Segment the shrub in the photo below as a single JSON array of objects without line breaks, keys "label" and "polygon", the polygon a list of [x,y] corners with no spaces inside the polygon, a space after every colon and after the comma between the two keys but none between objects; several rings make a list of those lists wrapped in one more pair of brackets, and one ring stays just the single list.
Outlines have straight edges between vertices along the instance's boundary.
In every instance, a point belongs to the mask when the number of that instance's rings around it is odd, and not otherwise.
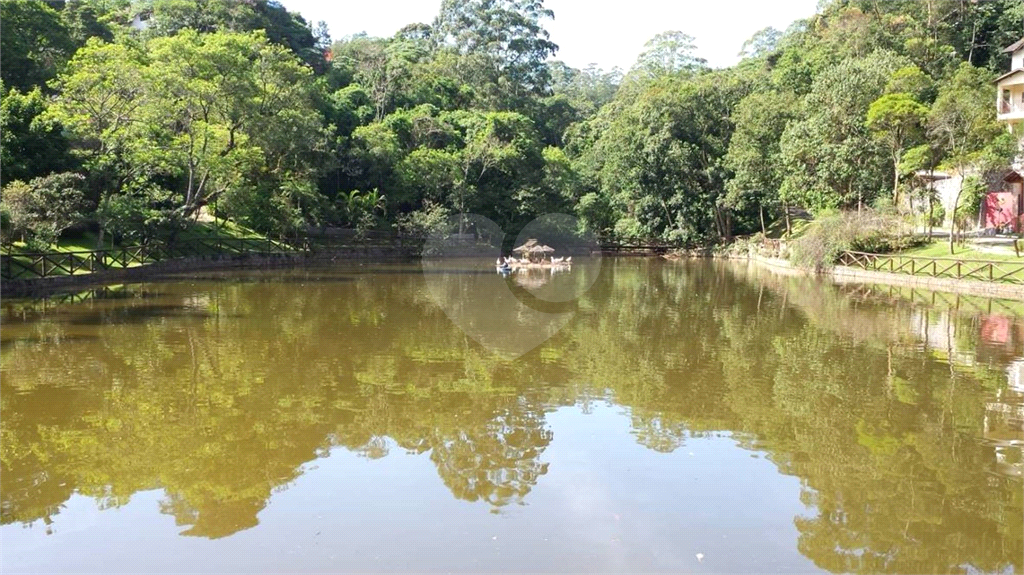
[{"label": "shrub", "polygon": [[956,211],[956,225],[962,231],[970,228],[978,216],[983,202],[987,192],[987,188],[984,181],[976,176],[968,176],[963,183],[963,191],[959,205]]},{"label": "shrub", "polygon": [[4,241],[9,244],[16,238],[37,247],[43,247],[56,241],[64,230],[82,221],[89,205],[84,193],[84,177],[75,173],[55,173],[44,177],[36,178],[27,183],[15,180],[4,186],[0,200],[7,214],[7,224],[4,231]]},{"label": "shrub", "polygon": [[27,183],[15,180],[3,187],[0,205],[6,215],[6,222],[2,229],[4,242],[9,245],[15,241],[25,241],[32,237],[33,229],[34,213],[31,187]]},{"label": "shrub", "polygon": [[35,231],[37,236],[44,241],[54,243],[63,231],[82,221],[91,207],[85,195],[85,178],[81,174],[64,172],[33,179],[29,184],[33,189],[37,212],[39,219]]},{"label": "shrub", "polygon": [[901,217],[872,210],[865,210],[861,212],[846,212],[822,215],[809,225],[804,235],[792,242],[790,249],[790,259],[796,266],[820,270],[831,267],[844,251],[860,251],[874,253],[886,253],[907,249],[921,244],[924,239],[913,235],[911,229]]},{"label": "shrub", "polygon": [[434,233],[438,233],[449,227],[450,211],[443,206],[426,201],[422,209],[400,215],[395,226],[400,234],[416,237],[424,237]]},{"label": "shrub", "polygon": [[11,214],[7,207],[0,201],[0,244],[7,246],[13,243],[13,237],[10,233],[11,221]]},{"label": "shrub", "polygon": [[146,243],[153,238],[171,235],[185,227],[179,212],[166,205],[161,205],[161,201],[169,198],[171,193],[153,186],[108,197],[97,211],[97,218],[103,229],[111,234],[116,242],[132,245]]},{"label": "shrub", "polygon": [[936,227],[941,227],[945,221],[946,213],[945,206],[940,202],[936,201],[934,206],[932,209],[932,215],[930,225]]}]

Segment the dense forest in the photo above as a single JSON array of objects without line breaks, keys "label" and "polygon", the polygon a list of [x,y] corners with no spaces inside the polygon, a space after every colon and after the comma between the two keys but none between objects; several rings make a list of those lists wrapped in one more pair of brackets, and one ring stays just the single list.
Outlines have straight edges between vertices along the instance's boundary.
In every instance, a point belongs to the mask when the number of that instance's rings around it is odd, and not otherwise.
[{"label": "dense forest", "polygon": [[558,49],[543,26],[555,15],[538,0],[444,0],[434,22],[409,24],[389,39],[357,35],[332,41],[324,24],[313,25],[272,0],[52,1],[0,2],[2,103],[2,224],[4,243],[48,244],[67,231],[85,228],[130,244],[174,233],[202,214],[213,214],[280,237],[319,225],[420,233],[459,213],[482,213],[512,232],[542,213],[571,213],[604,238],[659,240],[690,246],[719,242],[782,221],[789,206],[822,211],[888,203],[915,192],[912,173],[925,168],[969,166],[1004,156],[1008,138],[995,122],[993,78],[1009,64],[1001,50],[1021,37],[1024,5],[1020,0],[825,1],[817,13],[783,31],[767,28],[746,41],[738,66],[711,70],[688,34],[671,30],[653,37],[630,70],[574,69],[555,59]]}]

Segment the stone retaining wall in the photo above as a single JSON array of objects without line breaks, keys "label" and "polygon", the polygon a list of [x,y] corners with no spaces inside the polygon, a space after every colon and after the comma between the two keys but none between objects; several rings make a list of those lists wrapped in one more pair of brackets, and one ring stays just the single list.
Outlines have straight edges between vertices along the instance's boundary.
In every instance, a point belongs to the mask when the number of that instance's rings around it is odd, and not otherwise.
[{"label": "stone retaining wall", "polygon": [[910,287],[976,296],[1024,300],[1024,285],[949,278],[941,278],[867,270],[846,266],[836,266],[831,269],[818,272],[797,267],[787,260],[764,256],[753,252],[745,254],[730,252],[706,250],[688,250],[675,252],[676,257],[727,259],[753,262],[770,267],[776,272],[805,275],[820,275],[830,279],[837,284],[864,283],[876,283]]},{"label": "stone retaining wall", "polygon": [[867,270],[846,266],[836,266],[828,273],[837,284],[856,283],[879,283],[970,295],[1011,299],[1024,300],[1024,285],[949,278],[940,278]]},{"label": "stone retaining wall", "polygon": [[[878,283],[977,296],[1024,300],[1024,285],[949,278],[942,278],[867,270],[854,267],[837,265],[830,270],[821,271],[820,275],[830,278],[835,284],[866,283]],[[796,267],[786,260],[751,254],[745,257],[738,255],[732,257],[736,259],[745,259],[780,270],[786,270],[791,273],[810,274],[815,272]]]}]

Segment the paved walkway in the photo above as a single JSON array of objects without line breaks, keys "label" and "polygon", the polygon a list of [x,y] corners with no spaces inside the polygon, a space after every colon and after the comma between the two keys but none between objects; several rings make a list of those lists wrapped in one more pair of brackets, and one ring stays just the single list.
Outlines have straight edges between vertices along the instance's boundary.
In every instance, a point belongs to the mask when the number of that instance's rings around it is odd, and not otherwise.
[{"label": "paved walkway", "polygon": [[[1020,240],[1019,236],[1005,235],[996,235],[992,236],[982,235],[975,235],[979,232],[968,232],[967,236],[967,240],[969,244],[980,252],[994,253],[999,254],[1015,254],[1014,249],[1014,240],[1020,241],[1022,253],[1024,253],[1024,241]],[[933,228],[932,233],[933,240],[948,240],[950,231],[946,229],[937,228]],[[922,235],[927,234],[927,228],[917,228],[915,232]]]}]

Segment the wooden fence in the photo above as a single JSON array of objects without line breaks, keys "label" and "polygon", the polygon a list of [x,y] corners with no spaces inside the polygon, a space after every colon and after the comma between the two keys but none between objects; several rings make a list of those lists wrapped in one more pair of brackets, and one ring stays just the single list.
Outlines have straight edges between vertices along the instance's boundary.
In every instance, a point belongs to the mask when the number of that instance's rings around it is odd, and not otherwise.
[{"label": "wooden fence", "polygon": [[664,244],[622,244],[601,242],[600,249],[602,253],[617,254],[635,253],[646,254],[662,254],[674,249],[678,249],[679,246]]},{"label": "wooden fence", "polygon": [[0,254],[0,279],[29,279],[90,273],[102,270],[133,267],[175,258],[238,254],[272,254],[301,252],[304,247],[262,238],[199,238],[178,241],[173,243],[155,242],[137,246],[82,251]]},{"label": "wooden fence", "polygon": [[373,234],[364,237],[352,236],[345,237],[339,236],[306,236],[287,241],[288,243],[297,249],[314,252],[321,250],[325,251],[349,248],[410,248],[422,246],[426,238],[422,237]]},{"label": "wooden fence", "polygon": [[848,251],[841,254],[838,264],[868,270],[939,278],[970,279],[991,282],[999,282],[1017,284],[1024,284],[1024,262],[926,257],[894,254],[876,254]]}]

